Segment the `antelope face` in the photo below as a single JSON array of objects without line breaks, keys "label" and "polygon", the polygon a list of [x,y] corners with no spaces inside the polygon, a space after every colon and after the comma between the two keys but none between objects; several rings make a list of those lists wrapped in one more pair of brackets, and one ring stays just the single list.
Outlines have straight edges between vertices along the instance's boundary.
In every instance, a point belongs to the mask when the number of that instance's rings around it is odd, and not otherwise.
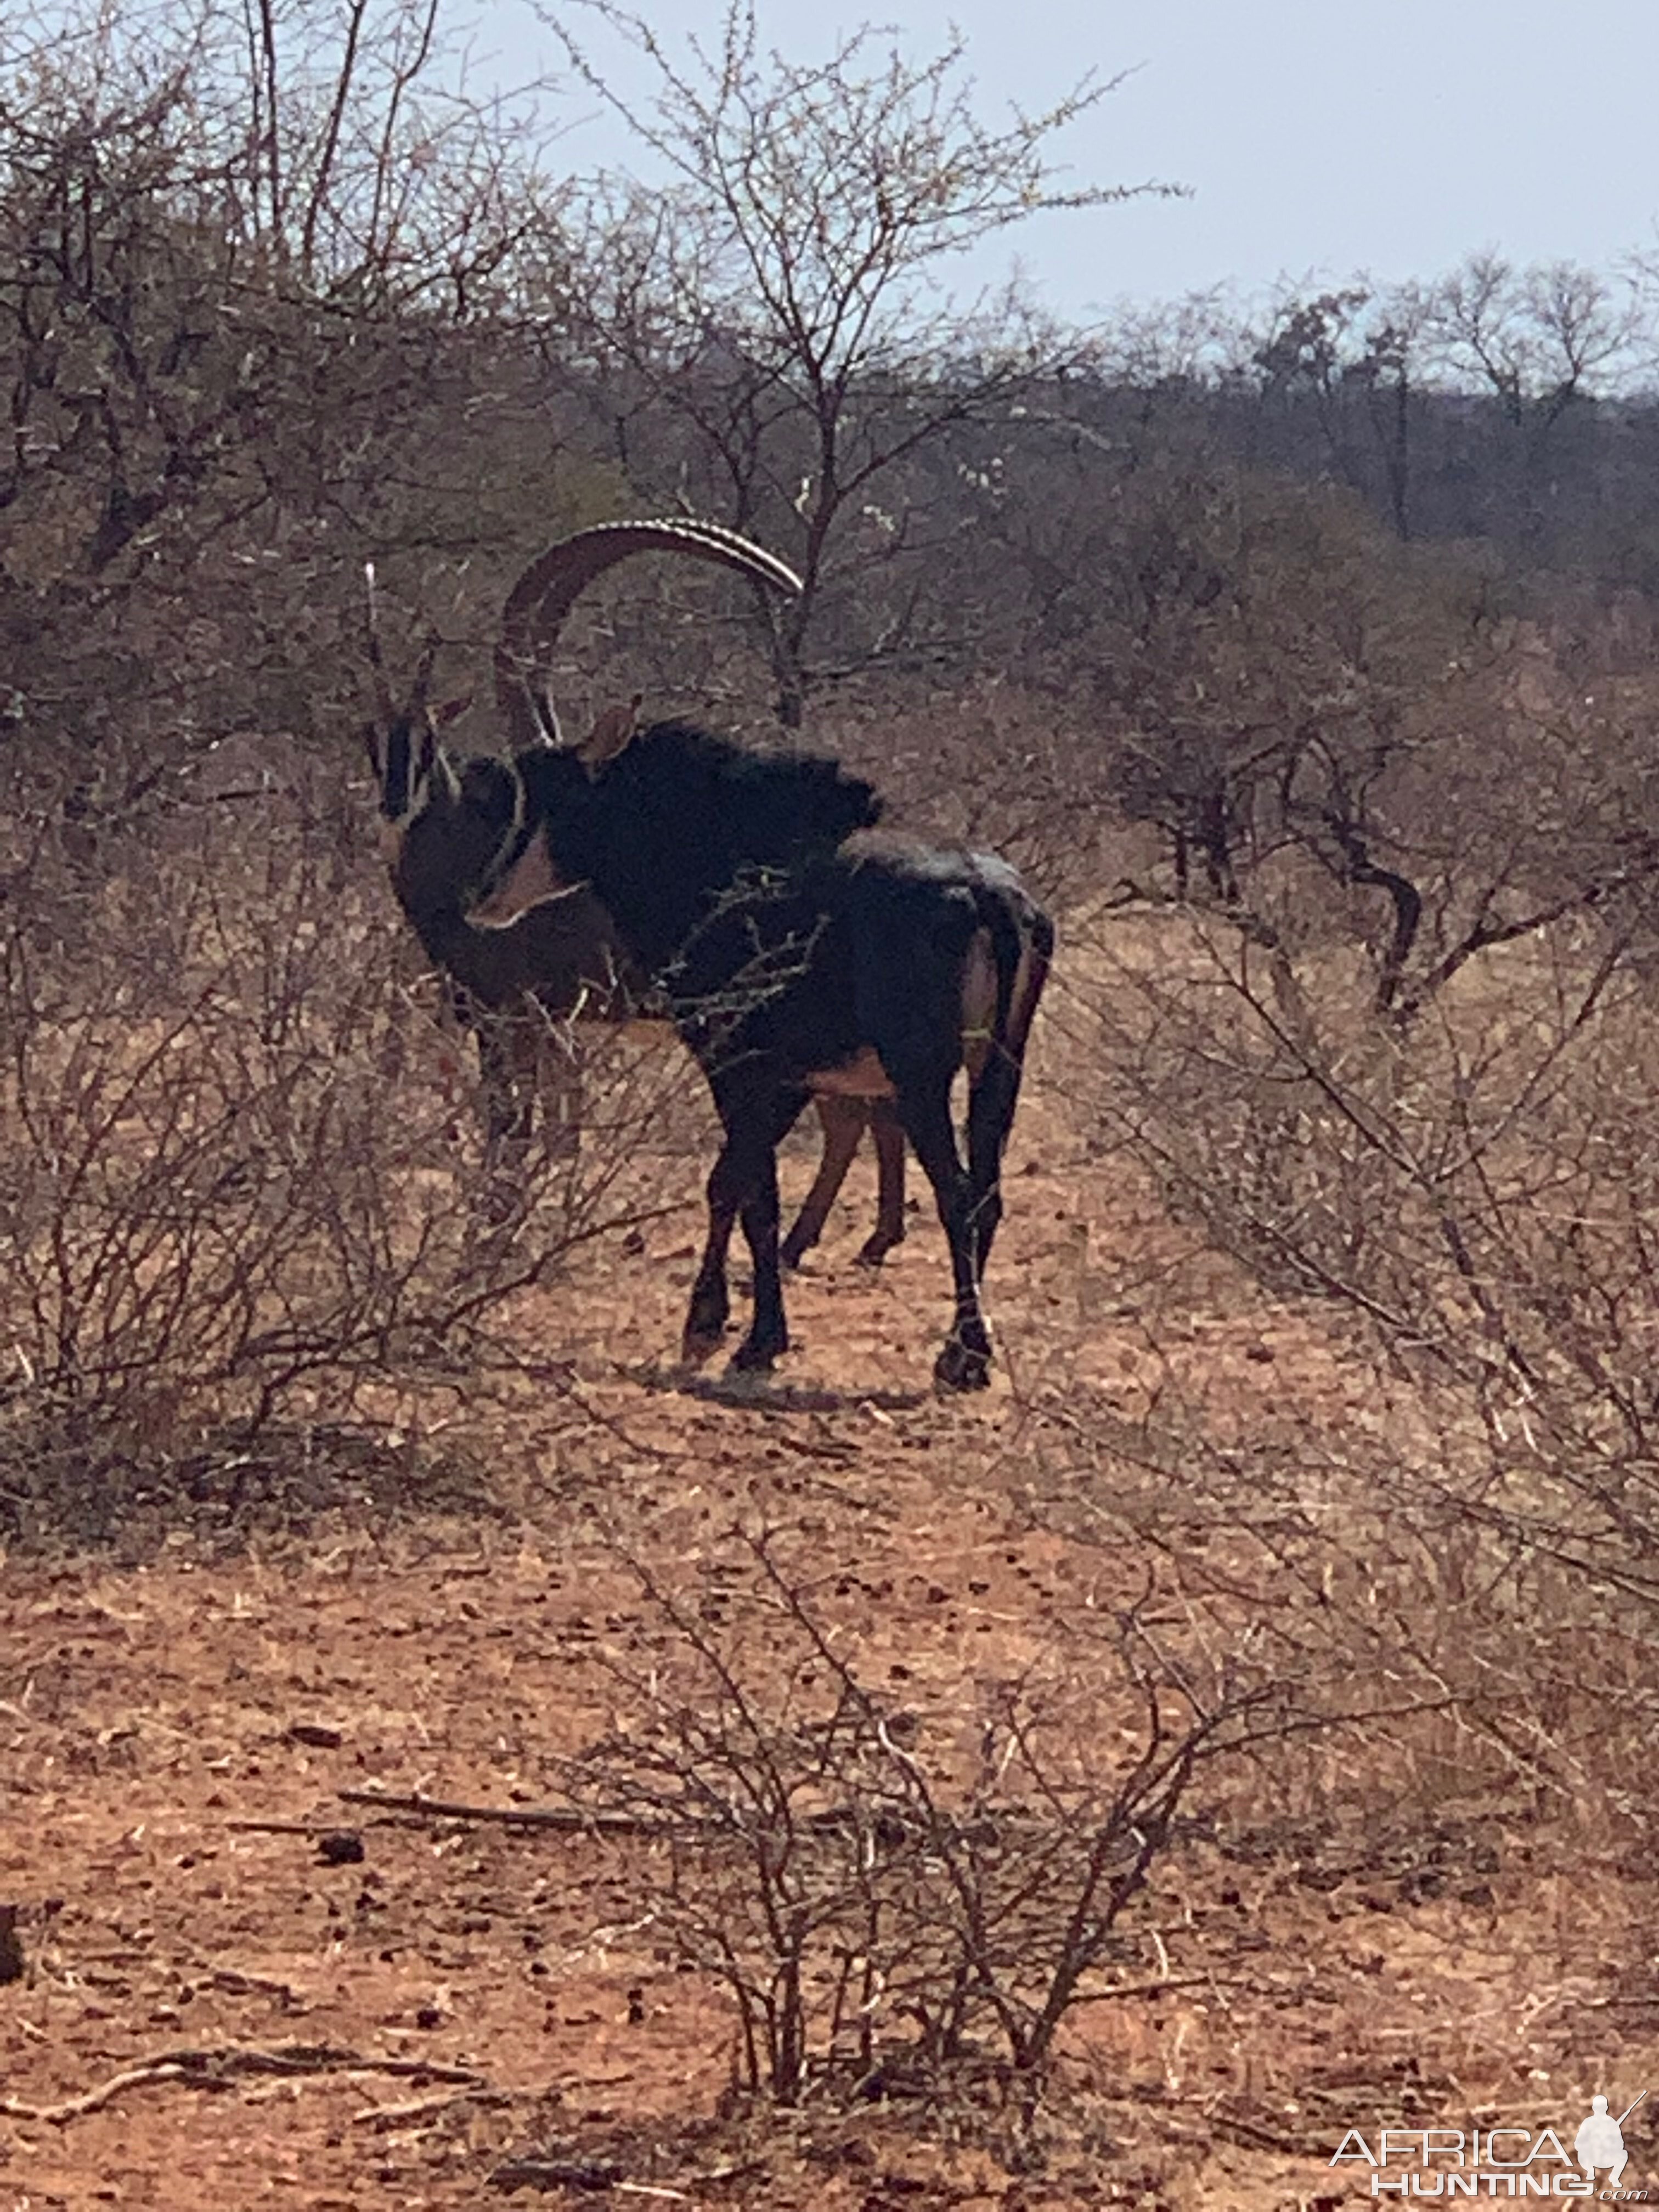
[{"label": "antelope face", "polygon": [[395,872],[410,829],[429,807],[439,757],[435,729],[428,715],[418,711],[398,715],[386,730],[368,732],[368,750],[379,787],[376,833],[384,859]]},{"label": "antelope face", "polygon": [[456,767],[438,745],[429,727],[407,733],[394,726],[388,737],[380,812],[380,834],[398,897],[410,915],[465,919],[469,900],[516,827],[521,801],[517,778],[503,763],[483,757]]}]

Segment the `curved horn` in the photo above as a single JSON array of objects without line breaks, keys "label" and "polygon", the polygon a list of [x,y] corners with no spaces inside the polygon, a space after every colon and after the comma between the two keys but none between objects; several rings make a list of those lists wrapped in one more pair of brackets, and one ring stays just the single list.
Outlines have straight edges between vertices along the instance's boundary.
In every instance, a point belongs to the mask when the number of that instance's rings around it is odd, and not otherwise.
[{"label": "curved horn", "polygon": [[580,531],[543,552],[523,573],[507,599],[495,658],[496,698],[519,748],[545,741],[532,687],[551,651],[565,619],[585,587],[617,562],[648,550],[675,553],[737,570],[781,591],[797,594],[804,588],[799,575],[781,560],[721,526],[700,520],[665,519],[619,521]]}]

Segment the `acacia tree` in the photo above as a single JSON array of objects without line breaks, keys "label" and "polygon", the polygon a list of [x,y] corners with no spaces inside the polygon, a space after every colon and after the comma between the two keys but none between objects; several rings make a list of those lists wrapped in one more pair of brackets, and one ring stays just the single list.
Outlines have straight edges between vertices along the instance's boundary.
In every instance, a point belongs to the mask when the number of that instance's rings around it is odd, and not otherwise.
[{"label": "acacia tree", "polygon": [[[909,61],[890,33],[866,26],[840,40],[823,60],[798,63],[763,49],[752,0],[730,0],[717,46],[673,57],[645,19],[609,0],[587,0],[607,40],[647,65],[652,89],[636,104],[562,18],[550,20],[575,71],[621,118],[668,183],[665,191],[603,173],[589,187],[575,311],[607,375],[590,381],[618,457],[634,473],[717,504],[732,523],[789,547],[806,587],[788,606],[761,605],[779,720],[797,725],[809,690],[872,663],[901,664],[926,652],[930,619],[914,556],[928,550],[928,519],[886,493],[906,463],[956,425],[1003,412],[1021,390],[1064,372],[1079,342],[1051,328],[1015,284],[962,303],[945,289],[945,274],[973,248],[1040,212],[1097,207],[1164,186],[1066,186],[1054,161],[1054,139],[1113,88],[1087,78],[1045,111],[996,126],[982,118],[958,39],[924,62]],[[837,607],[843,633],[830,648],[829,606],[856,569],[863,616]],[[889,573],[890,589],[872,592],[872,565]]]},{"label": "acacia tree", "polygon": [[1364,279],[1312,297],[1292,294],[1276,303],[1263,330],[1253,335],[1249,358],[1264,399],[1310,410],[1328,465],[1355,489],[1383,496],[1396,533],[1403,540],[1412,536],[1411,501],[1414,416],[1428,367],[1425,331],[1431,313],[1429,295],[1412,283],[1378,293]]},{"label": "acacia tree", "polygon": [[1506,420],[1519,429],[1532,421],[1547,429],[1577,400],[1613,381],[1632,365],[1641,328],[1640,306],[1633,292],[1595,271],[1565,263],[1516,270],[1492,253],[1474,254],[1432,289],[1428,325],[1447,368],[1462,380],[1486,386],[1498,400]]},{"label": "acacia tree", "polygon": [[1528,558],[1545,553],[1561,496],[1558,479],[1569,438],[1589,428],[1587,403],[1617,386],[1632,365],[1640,328],[1639,306],[1632,290],[1594,271],[1564,263],[1517,270],[1492,253],[1474,254],[1431,289],[1425,332],[1443,374],[1456,385],[1483,390],[1490,396],[1491,447],[1484,474],[1496,480],[1508,514],[1500,513]]},{"label": "acacia tree", "polygon": [[551,201],[532,110],[470,97],[459,46],[431,0],[258,0],[245,16],[201,0],[137,15],[76,1],[0,25],[0,363],[13,430],[0,469],[7,558],[0,567],[0,619],[16,729],[102,810],[125,811],[134,787],[121,752],[147,788],[166,756],[243,725],[305,731],[330,725],[342,620],[356,629],[362,556],[485,543],[531,481],[551,479],[544,394],[510,361],[520,244],[533,222],[543,266]]}]

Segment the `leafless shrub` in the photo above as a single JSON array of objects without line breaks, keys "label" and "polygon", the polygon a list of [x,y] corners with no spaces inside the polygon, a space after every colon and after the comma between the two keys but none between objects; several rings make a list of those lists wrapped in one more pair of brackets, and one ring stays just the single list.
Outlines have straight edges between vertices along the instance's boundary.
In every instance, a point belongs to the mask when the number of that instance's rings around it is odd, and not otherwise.
[{"label": "leafless shrub", "polygon": [[[246,1458],[277,1431],[385,1436],[419,1430],[410,1401],[477,1389],[494,1365],[523,1359],[504,1329],[515,1296],[549,1279],[573,1246],[605,1227],[647,1217],[653,1200],[629,1169],[658,1095],[673,1091],[659,1065],[616,1056],[592,1092],[589,1138],[579,1163],[532,1155],[504,1209],[438,1061],[453,1046],[396,981],[396,913],[381,883],[337,882],[328,842],[281,818],[228,847],[213,813],[155,821],[89,877],[46,841],[8,888],[11,920],[0,955],[0,1021],[8,1146],[0,1172],[0,1304],[6,1316],[0,1419],[4,1516],[14,1528],[106,1527],[139,1488],[164,1494],[198,1470]],[[57,920],[69,906],[82,924],[66,953]]]},{"label": "leafless shrub", "polygon": [[[1055,330],[1016,285],[976,301],[948,298],[944,288],[961,255],[1044,211],[1097,208],[1165,186],[1103,187],[1071,181],[1055,159],[1054,140],[1113,88],[1091,76],[1043,110],[994,125],[981,114],[957,38],[921,61],[866,24],[808,61],[767,51],[750,0],[730,0],[713,46],[678,55],[649,19],[610,0],[592,0],[582,13],[548,15],[577,78],[618,118],[660,173],[649,183],[603,176],[569,215],[576,243],[568,303],[580,347],[580,395],[638,482],[654,482],[789,554],[805,586],[788,605],[757,605],[780,722],[798,727],[809,699],[872,672],[926,672],[960,647],[965,622],[928,586],[940,534],[911,472],[966,426],[1001,420],[1017,397],[1076,366],[1076,335]],[[649,94],[632,101],[618,90],[642,64]]]},{"label": "leafless shrub", "polygon": [[[1091,989],[1114,1077],[1103,1124],[1147,1167],[1179,1212],[1273,1291],[1317,1301],[1318,1327],[1342,1346],[1342,1428],[1313,1423],[1280,1396],[1259,1408],[1248,1444],[1251,1480],[1287,1516],[1302,1576],[1366,1588],[1365,1611],[1346,1617],[1360,1642],[1389,1609],[1419,1662],[1429,1657],[1468,1724],[1514,1762],[1507,1783],[1595,1797],[1616,1818],[1649,1822],[1654,1808],[1636,1747],[1651,1723],[1629,1669],[1650,1641],[1659,1510],[1655,1474],[1654,1035],[1650,1005],[1624,960],[1625,935],[1579,910],[1521,937],[1472,946],[1408,1023],[1378,1010],[1364,957],[1264,945],[1249,923],[1211,918],[1123,925],[1115,959],[1100,945]],[[1172,1395],[1160,1410],[1202,1461],[1219,1443],[1213,1410],[1183,1421]],[[1399,1561],[1399,1595],[1387,1600],[1388,1559]]]},{"label": "leafless shrub", "polygon": [[1015,1674],[980,1685],[971,1712],[911,1708],[869,1685],[832,1624],[836,1593],[766,1533],[737,1532],[715,1587],[670,1584],[651,1567],[630,1563],[672,1641],[672,1662],[623,1686],[634,1717],[568,1770],[574,1797],[631,1815],[664,1838],[667,1868],[653,1867],[652,1903],[685,1957],[725,1985],[738,2013],[736,2085],[781,2102],[926,2092],[955,2069],[976,2073],[1018,2101],[1035,2096],[1073,2007],[1111,1988],[1109,1968],[1138,1954],[1136,1907],[1160,1868],[1188,1849],[1202,1826],[1184,1814],[1200,1776],[1218,1763],[1310,1722],[1290,1680],[1254,1663],[1246,1638],[1214,1649],[1171,1638],[1148,1589],[1114,1611],[1068,1620]]}]

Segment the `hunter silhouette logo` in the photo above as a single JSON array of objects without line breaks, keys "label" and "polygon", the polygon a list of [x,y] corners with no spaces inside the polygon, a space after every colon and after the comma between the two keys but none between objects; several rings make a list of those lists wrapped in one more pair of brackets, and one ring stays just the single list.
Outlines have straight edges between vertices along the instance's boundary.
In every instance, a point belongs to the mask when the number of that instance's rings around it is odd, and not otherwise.
[{"label": "hunter silhouette logo", "polygon": [[1595,2199],[1623,2203],[1654,2202],[1659,2191],[1621,2186],[1629,2159],[1622,2130],[1650,2093],[1644,2087],[1615,2118],[1609,2112],[1607,2096],[1597,2094],[1572,2139],[1571,2152],[1554,2128],[1398,2128],[1378,2125],[1369,2140],[1358,2128],[1350,2128],[1329,2162],[1332,2166],[1357,2164],[1367,2169],[1370,2196],[1452,2198],[1488,2197]]},{"label": "hunter silhouette logo", "polygon": [[1618,2189],[1628,2160],[1622,2133],[1623,2124],[1648,2094],[1644,2088],[1616,2120],[1608,2115],[1607,2096],[1598,2094],[1593,2097],[1591,2112],[1578,2128],[1574,2146],[1578,2162],[1586,2175],[1593,2176],[1596,2168],[1608,2168],[1608,2186]]}]

